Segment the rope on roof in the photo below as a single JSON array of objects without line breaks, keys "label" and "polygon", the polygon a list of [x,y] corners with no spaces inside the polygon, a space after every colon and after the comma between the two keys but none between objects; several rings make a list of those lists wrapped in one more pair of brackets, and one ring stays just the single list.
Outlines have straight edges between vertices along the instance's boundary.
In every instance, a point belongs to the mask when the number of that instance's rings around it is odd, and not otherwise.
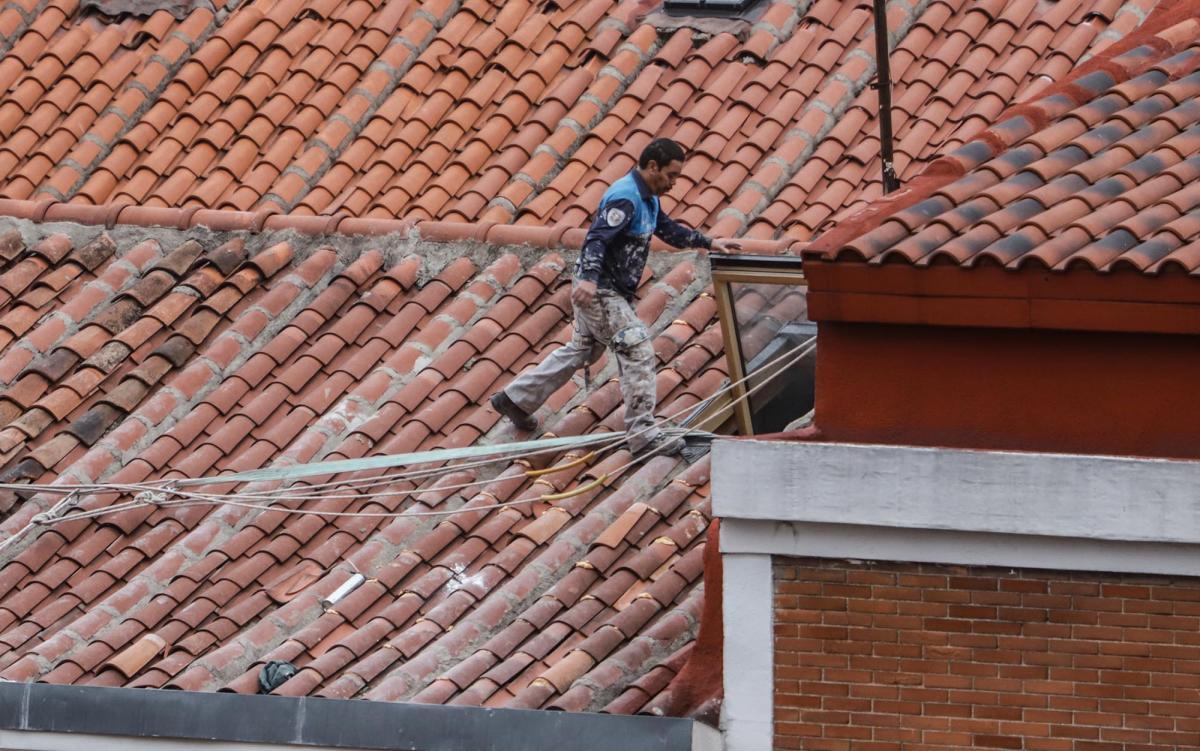
[{"label": "rope on roof", "polygon": [[[427,451],[363,459],[322,462],[203,478],[123,484],[101,483],[72,485],[0,484],[0,489],[60,493],[66,496],[45,512],[35,515],[22,529],[0,543],[0,553],[34,527],[91,518],[149,506],[164,508],[199,505],[221,505],[299,515],[372,518],[415,517],[444,517],[540,502],[549,503],[580,495],[602,486],[608,479],[658,455],[664,448],[644,452],[622,465],[567,491],[544,494],[538,497],[456,509],[417,511],[364,512],[292,508],[276,505],[285,500],[332,499],[335,495],[291,496],[266,493],[211,494],[184,489],[206,484],[291,479],[307,476],[488,456],[512,460],[544,452],[601,443],[608,443],[586,455],[547,469],[525,471],[527,477],[538,477],[575,468],[593,459],[597,454],[627,442],[638,434],[603,433],[578,436],[548,438],[496,445]],[[770,372],[763,380],[732,401],[725,409],[751,396],[816,349],[815,337],[810,338],[761,366],[757,372]],[[133,500],[73,513],[81,493],[136,493]],[[643,430],[667,429],[677,438],[713,435],[694,428],[670,428],[666,424],[691,409],[687,408],[662,418]],[[493,459],[468,465],[452,465],[395,476],[407,477],[443,474],[497,461]],[[400,491],[385,496],[465,487],[490,482],[486,480],[457,485]],[[752,376],[748,375],[724,386],[713,395],[725,394]]]}]

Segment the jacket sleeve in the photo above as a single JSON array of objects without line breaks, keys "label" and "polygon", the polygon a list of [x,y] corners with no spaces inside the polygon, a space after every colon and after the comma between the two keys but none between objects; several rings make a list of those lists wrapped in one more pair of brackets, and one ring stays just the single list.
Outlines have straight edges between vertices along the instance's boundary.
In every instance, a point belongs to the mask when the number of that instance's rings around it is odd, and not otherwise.
[{"label": "jacket sleeve", "polygon": [[671,219],[664,211],[659,211],[657,225],[654,234],[670,245],[677,248],[711,248],[711,239],[701,232],[692,229]]},{"label": "jacket sleeve", "polygon": [[598,282],[606,254],[616,238],[627,229],[632,219],[633,203],[625,199],[615,199],[600,207],[587,233],[579,261],[577,278],[582,281]]}]

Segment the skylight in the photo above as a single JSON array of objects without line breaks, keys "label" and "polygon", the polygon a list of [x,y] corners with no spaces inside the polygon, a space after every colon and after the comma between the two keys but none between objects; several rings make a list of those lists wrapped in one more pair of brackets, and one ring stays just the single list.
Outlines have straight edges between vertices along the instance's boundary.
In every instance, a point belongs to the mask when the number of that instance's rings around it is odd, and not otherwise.
[{"label": "skylight", "polygon": [[745,435],[777,432],[793,427],[814,408],[816,325],[808,320],[805,282],[799,257],[710,255],[712,264],[714,288],[733,388],[734,417],[739,433]]}]

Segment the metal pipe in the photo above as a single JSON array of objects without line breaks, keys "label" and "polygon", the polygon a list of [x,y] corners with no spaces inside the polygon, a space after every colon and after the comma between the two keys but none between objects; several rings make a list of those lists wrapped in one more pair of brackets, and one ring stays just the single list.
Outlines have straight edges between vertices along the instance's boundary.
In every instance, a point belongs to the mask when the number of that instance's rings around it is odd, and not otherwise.
[{"label": "metal pipe", "polygon": [[883,186],[885,194],[893,192],[901,186],[894,167],[893,143],[891,107],[891,89],[888,32],[886,22],[886,10],[884,0],[874,0],[874,23],[876,43],[877,67],[877,77],[874,86],[878,90],[880,111],[880,131]]}]

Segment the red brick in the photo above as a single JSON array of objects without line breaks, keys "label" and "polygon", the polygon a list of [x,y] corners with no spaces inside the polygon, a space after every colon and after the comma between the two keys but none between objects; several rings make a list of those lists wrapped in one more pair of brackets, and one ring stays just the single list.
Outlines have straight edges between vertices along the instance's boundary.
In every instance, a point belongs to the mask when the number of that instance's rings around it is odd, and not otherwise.
[{"label": "red brick", "polygon": [[797,609],[806,610],[846,610],[846,601],[840,598],[809,596],[797,597]]},{"label": "red brick", "polygon": [[1012,623],[997,621],[975,620],[972,623],[972,630],[977,633],[1008,635],[1017,635],[1022,633],[1023,629],[1020,623]]},{"label": "red brick", "polygon": [[1127,613],[1109,613],[1105,612],[1098,615],[1098,623],[1103,626],[1120,627],[1148,627],[1151,616],[1143,614]]},{"label": "red brick", "polygon": [[1052,739],[1032,738],[1027,740],[1026,747],[1027,751],[1072,751],[1072,742],[1068,740]]},{"label": "red brick", "polygon": [[883,586],[895,585],[896,581],[896,574],[890,572],[870,570],[851,570],[846,573],[846,583],[853,584],[882,585]]},{"label": "red brick", "polygon": [[962,603],[969,603],[971,600],[971,592],[967,590],[948,589],[944,590],[931,589],[922,591],[922,600],[929,602]]},{"label": "red brick", "polygon": [[824,583],[821,588],[823,595],[830,597],[854,598],[863,599],[868,598],[872,596],[872,590],[871,586],[833,583]]},{"label": "red brick", "polygon": [[902,694],[895,686],[871,685],[857,684],[859,685],[851,685],[850,690],[851,696],[868,698],[873,699],[890,699]]},{"label": "red brick", "polygon": [[1056,725],[1051,728],[1051,733],[1054,737],[1080,739],[1078,740],[1097,739],[1099,736],[1099,728],[1076,725],[1065,725]]},{"label": "red brick", "polygon": [[786,580],[778,580],[775,587],[775,593],[780,594],[809,595],[819,595],[821,592],[821,584],[816,582],[801,582]]},{"label": "red brick", "polygon": [[1078,596],[1073,598],[1073,607],[1077,609],[1086,610],[1121,612],[1123,609],[1123,604],[1121,600],[1114,598],[1108,598],[1097,596]]},{"label": "red brick", "polygon": [[1125,584],[1113,583],[1103,583],[1101,586],[1102,597],[1147,599],[1151,596],[1151,591],[1150,587],[1142,586],[1134,586]]},{"label": "red brick", "polygon": [[994,636],[982,634],[965,634],[953,633],[949,635],[949,643],[953,646],[962,646],[983,649],[995,649],[998,645],[998,638]]},{"label": "red brick", "polygon": [[991,620],[997,618],[997,609],[993,607],[974,605],[950,605],[947,610],[947,615],[952,618],[983,619]]},{"label": "red brick", "polygon": [[950,672],[957,675],[966,675],[992,677],[998,675],[998,670],[997,666],[984,663],[962,662],[956,662],[951,665]]},{"label": "red brick", "polygon": [[1017,593],[998,591],[972,591],[970,594],[970,602],[983,605],[1010,606],[1020,606],[1022,603],[1022,595]]},{"label": "red brick", "polygon": [[1064,595],[1036,594],[1027,594],[1022,597],[1022,603],[1025,607],[1034,608],[1063,609],[1069,609],[1071,606],[1071,597]]},{"label": "red brick", "polygon": [[924,628],[931,631],[943,631],[962,632],[964,633],[972,631],[972,622],[967,620],[959,620],[940,618],[927,618],[924,623]]},{"label": "red brick", "polygon": [[947,611],[947,605],[942,603],[930,602],[899,602],[897,607],[900,614],[905,615],[930,616],[944,616]]},{"label": "red brick", "polygon": [[799,627],[800,636],[803,638],[844,640],[848,638],[848,628],[838,626],[816,625],[803,625]]},{"label": "red brick", "polygon": [[776,748],[852,751],[941,751],[948,748],[1021,749],[1028,751],[1147,751],[1175,747],[1200,748],[1200,580],[1177,578],[1031,571],[925,564],[849,564],[837,561],[797,560],[777,567],[776,659]]},{"label": "red brick", "polygon": [[826,709],[851,712],[861,712],[870,711],[872,703],[868,700],[859,698],[835,697],[825,697],[823,704]]},{"label": "red brick", "polygon": [[1047,582],[1022,579],[1004,578],[999,581],[999,587],[1001,591],[1019,592],[1026,593],[1046,593],[1048,590]]},{"label": "red brick", "polygon": [[994,591],[999,589],[998,577],[979,577],[951,576],[949,579],[949,587],[955,589],[979,590]]},{"label": "red brick", "polygon": [[847,602],[847,609],[854,612],[863,612],[881,614],[893,614],[898,612],[898,607],[897,603],[885,600],[863,599],[849,599]]},{"label": "red brick", "polygon": [[[832,625],[860,626],[864,627],[872,625],[873,617],[869,614],[848,612],[845,610],[824,610],[821,615],[821,619],[823,623]],[[842,600],[843,604],[847,601]]]},{"label": "red brick", "polygon": [[976,735],[973,740],[977,747],[984,748],[1022,749],[1024,745],[1020,737],[1006,736],[980,735]]},{"label": "red brick", "polygon": [[1187,601],[1200,602],[1200,586],[1193,585],[1189,586],[1155,586],[1151,588],[1151,597],[1160,600]]},{"label": "red brick", "polygon": [[1154,629],[1177,630],[1200,631],[1200,618],[1159,615],[1149,617],[1149,627]]},{"label": "red brick", "polygon": [[1052,594],[1062,594],[1088,596],[1097,596],[1100,592],[1100,582],[1054,580],[1049,583],[1049,592]]},{"label": "red brick", "polygon": [[1125,603],[1124,608],[1126,613],[1134,613],[1172,614],[1176,612],[1176,604],[1170,601],[1152,600],[1130,600]]},{"label": "red brick", "polygon": [[1101,740],[1127,744],[1149,743],[1152,736],[1151,732],[1117,728],[1103,728],[1101,731]]},{"label": "red brick", "polygon": [[1001,706],[976,705],[973,710],[975,716],[983,718],[1003,720],[1020,720],[1023,714],[1019,707]]},{"label": "red brick", "polygon": [[[1065,724],[1070,723],[1074,716],[1069,712],[1064,711],[1041,709],[1030,709],[1025,712],[1025,716],[1027,720],[1040,723]],[[1064,697],[1050,697],[1050,703],[1054,704],[1060,701]]]},{"label": "red brick", "polygon": [[915,587],[924,589],[933,588],[943,588],[948,586],[948,580],[946,576],[942,575],[916,574],[900,574],[897,580],[900,585],[906,587]]}]

